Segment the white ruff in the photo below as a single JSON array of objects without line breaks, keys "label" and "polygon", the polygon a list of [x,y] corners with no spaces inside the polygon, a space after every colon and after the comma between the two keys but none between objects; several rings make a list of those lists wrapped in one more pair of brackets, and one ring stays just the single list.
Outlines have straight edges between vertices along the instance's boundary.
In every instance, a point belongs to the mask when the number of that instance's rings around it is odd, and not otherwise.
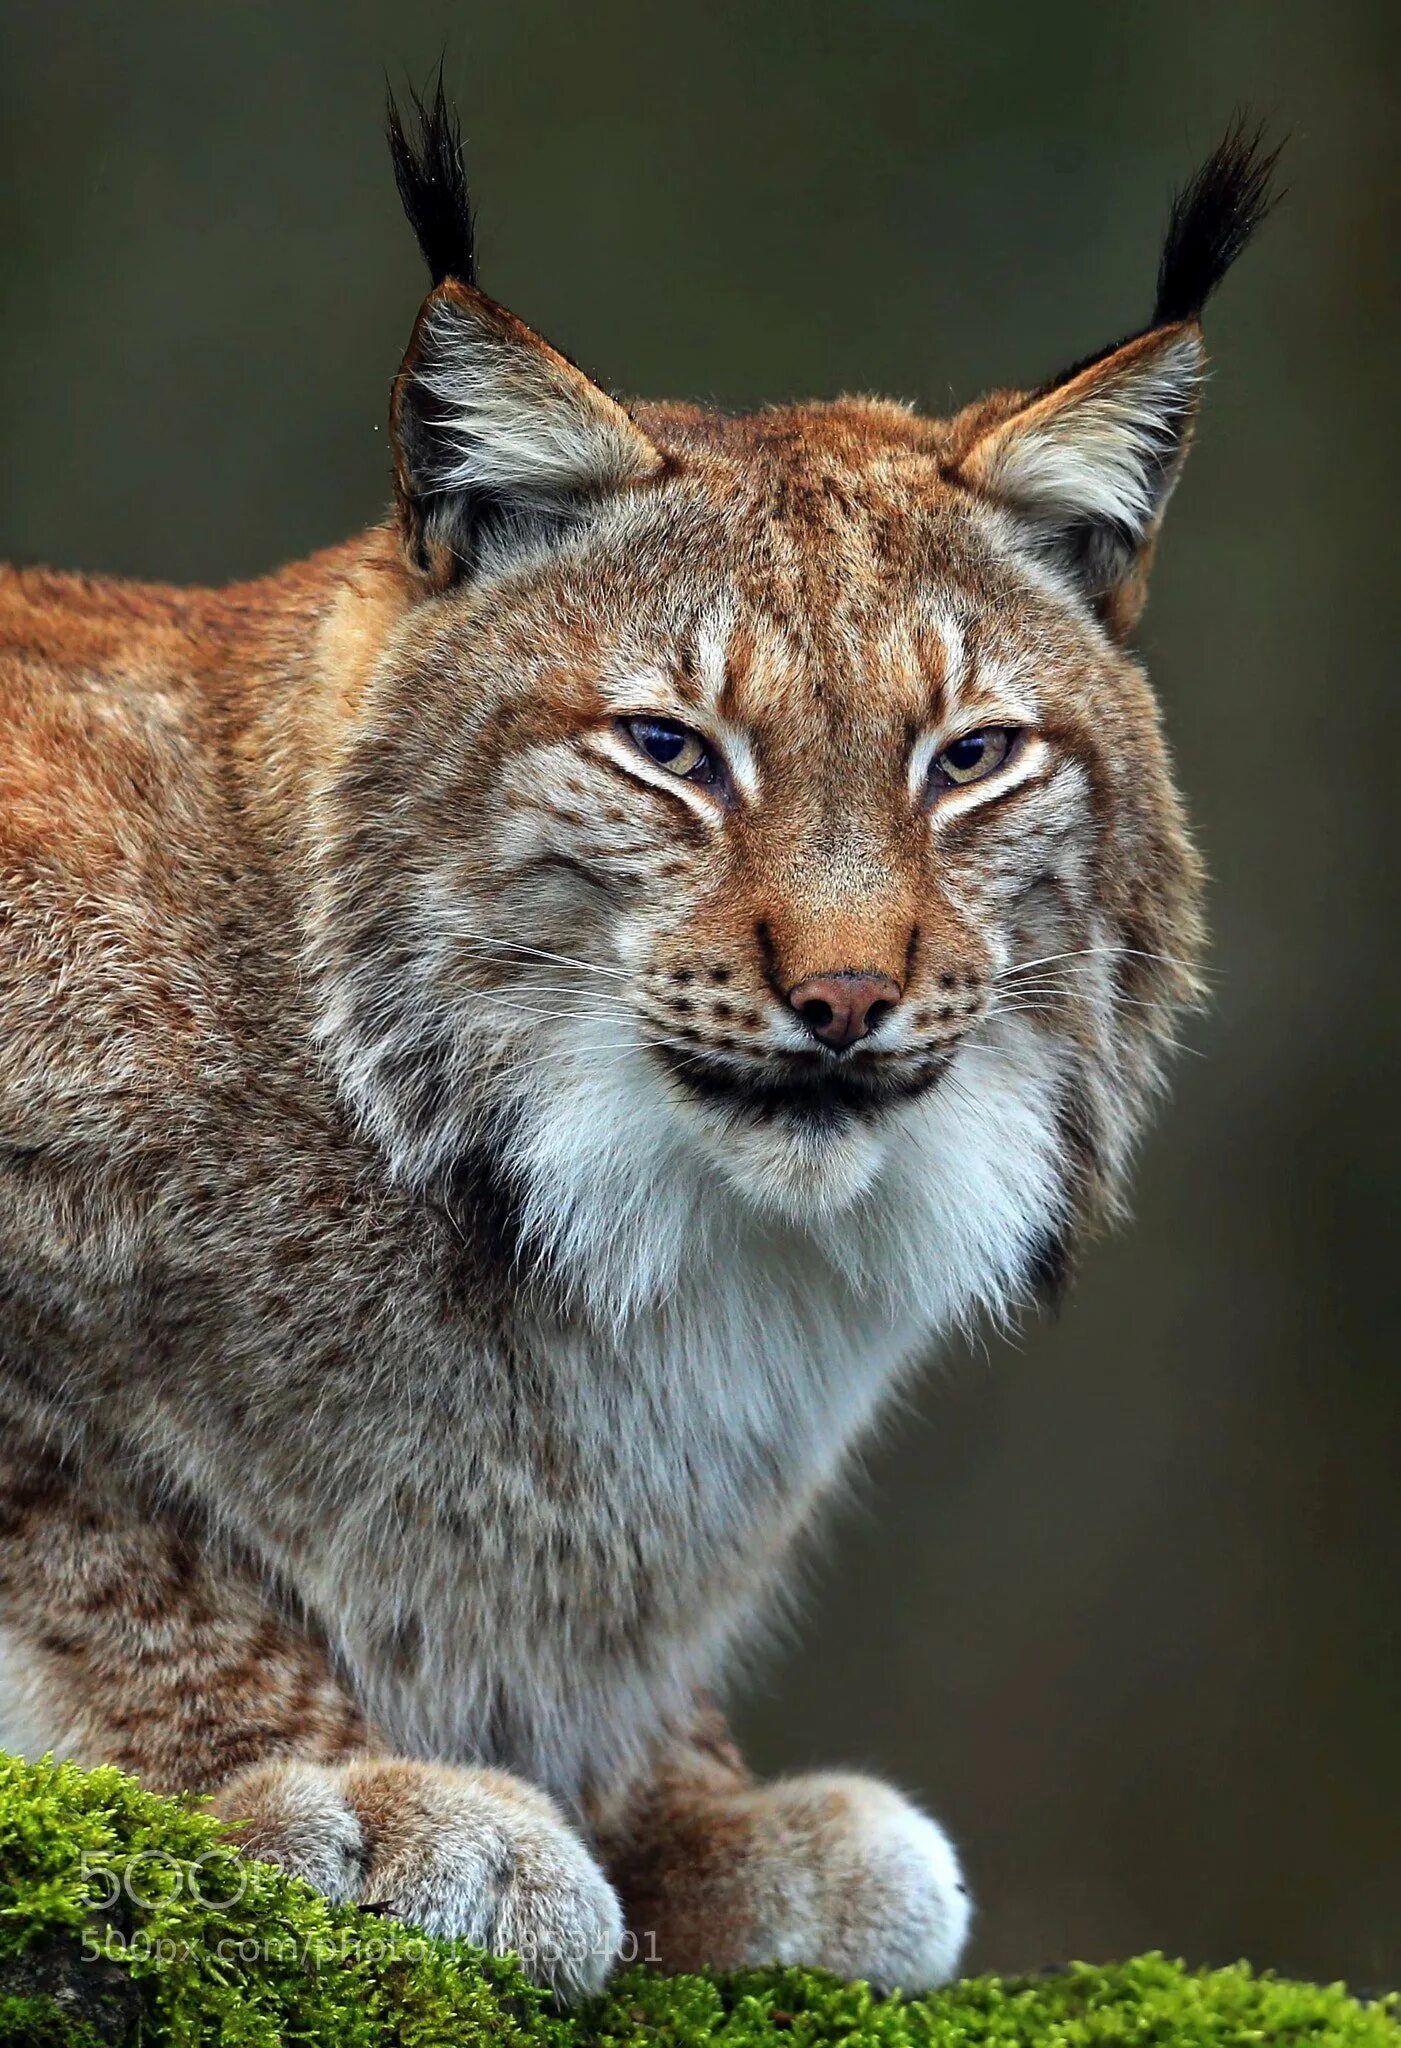
[{"label": "white ruff", "polygon": [[[509,1761],[565,1796],[640,1768],[658,1727],[684,1719],[697,1685],[714,1685],[737,1649],[766,1620],[792,1546],[901,1374],[927,1356],[932,1338],[983,1310],[1003,1315],[1023,1292],[1030,1252],[1065,1220],[1057,1161],[1055,1053],[1016,1018],[996,1046],[965,1046],[940,1087],[843,1137],[785,1136],[782,1125],[727,1127],[677,1092],[642,1046],[625,1042],[617,1013],[572,1014],[567,1039],[552,1026],[533,1038],[514,1090],[508,1162],[522,1192],[528,1245],[559,1281],[566,1313],[523,1309],[522,1336],[557,1431],[582,1452],[590,1486],[568,1507],[560,1556],[588,1550],[602,1574],[587,1590],[550,1578],[568,1634],[520,1628],[554,1555],[551,1487],[532,1478],[500,1530],[500,1582],[474,1581],[473,1627],[464,1631],[455,1556],[406,1547],[403,1583],[386,1586],[348,1521],[326,1583],[362,1587],[344,1652],[374,1719],[414,1753],[463,1756],[509,1702]],[[378,1667],[360,1645],[381,1640],[398,1604],[438,1617],[424,1633],[434,1652],[412,1682]],[[654,1616],[644,1644],[622,1651],[590,1644],[593,1621],[635,1601],[638,1573]],[[471,1394],[478,1442],[492,1402],[488,1380]]]},{"label": "white ruff", "polygon": [[582,1295],[593,1317],[618,1329],[646,1310],[695,1295],[699,1312],[723,1320],[722,1300],[751,1309],[760,1324],[781,1273],[820,1287],[822,1279],[906,1331],[934,1334],[986,1310],[1003,1315],[1019,1292],[1032,1245],[1064,1222],[1064,1187],[1058,1167],[1056,1056],[1045,1040],[1013,1018],[999,1025],[996,1045],[965,1044],[946,1079],[921,1098],[835,1130],[733,1119],[678,1096],[642,1047],[620,1050],[616,1017],[571,1025],[571,1037],[532,1067],[513,1095],[518,1120],[510,1163],[525,1192],[525,1230],[559,1277]]}]

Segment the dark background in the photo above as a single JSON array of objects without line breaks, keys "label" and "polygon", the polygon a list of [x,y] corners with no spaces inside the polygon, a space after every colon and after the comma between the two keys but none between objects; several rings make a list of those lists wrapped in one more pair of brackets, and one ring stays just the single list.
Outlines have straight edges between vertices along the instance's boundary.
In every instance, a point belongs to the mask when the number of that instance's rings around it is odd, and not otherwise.
[{"label": "dark background", "polygon": [[377,518],[387,495],[384,404],[423,285],[379,140],[383,76],[424,78],[442,43],[468,126],[489,287],[617,388],[750,404],[789,395],[883,388],[941,409],[996,381],[1034,381],[1145,316],[1166,198],[1243,99],[1291,133],[1288,198],[1208,319],[1216,372],[1141,631],[1213,874],[1216,996],[1141,1165],[1134,1227],[1097,1251],[1060,1321],[938,1367],[888,1438],[808,1583],[803,1629],[756,1673],[740,1718],[766,1768],[848,1760],[883,1770],[929,1801],[963,1843],[982,1907],[976,1961],[1009,1968],[1149,1947],[1373,1983],[1401,1980],[1401,1320],[1394,1211],[1397,695],[1392,424],[1397,368],[1393,6],[1385,0],[1023,5],[917,0],[472,4],[4,4],[0,8],[3,457],[0,553],[100,570],[215,581],[260,571]]}]

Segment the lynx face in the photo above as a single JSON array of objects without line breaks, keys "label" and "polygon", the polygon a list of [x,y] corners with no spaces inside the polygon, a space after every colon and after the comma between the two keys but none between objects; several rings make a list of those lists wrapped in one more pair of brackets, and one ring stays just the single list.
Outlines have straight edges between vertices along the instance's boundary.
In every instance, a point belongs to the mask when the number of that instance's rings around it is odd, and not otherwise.
[{"label": "lynx face", "polygon": [[1175,1007],[1193,993],[1198,882],[1144,677],[1124,652],[1161,513],[1186,447],[1204,360],[1196,314],[1261,200],[1263,171],[1237,136],[1208,165],[1175,214],[1151,328],[1034,394],[1000,393],[943,422],[876,400],[837,400],[729,420],[677,405],[621,406],[473,285],[465,214],[449,204],[456,157],[429,122],[419,156],[401,139],[401,183],[436,277],[395,389],[400,526],[419,595],[381,661],[360,751],[328,795],[330,836],[316,933],[324,1038],[355,1102],[407,1178],[446,1186],[482,1159],[511,1186],[524,1241],[619,1313],[671,1287],[702,1245],[720,1256],[742,1228],[808,1236],[860,1277],[874,1237],[909,1240],[892,1286],[920,1291],[933,1242],[946,1265],[940,1311],[1007,1296],[1057,1270],[1076,1231],[1111,1203]]}]

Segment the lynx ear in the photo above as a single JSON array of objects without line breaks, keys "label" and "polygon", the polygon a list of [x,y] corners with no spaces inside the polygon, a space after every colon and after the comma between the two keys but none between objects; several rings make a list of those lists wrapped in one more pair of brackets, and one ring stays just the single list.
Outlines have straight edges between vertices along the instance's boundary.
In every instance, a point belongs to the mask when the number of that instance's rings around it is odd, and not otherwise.
[{"label": "lynx ear", "polygon": [[1205,353],[1199,329],[1193,324],[1142,335],[1030,400],[976,441],[959,468],[964,480],[1022,514],[1042,551],[1070,572],[1096,605],[1106,606],[1135,569],[1153,539],[1187,447],[1203,375]]},{"label": "lynx ear", "polygon": [[471,287],[448,280],[430,295],[423,308],[394,388],[391,413],[397,500],[409,558],[434,583],[447,583],[479,563],[485,549],[575,519],[597,496],[638,482],[662,469],[663,457],[622,408],[519,320]]},{"label": "lynx ear", "polygon": [[432,101],[413,100],[418,133],[410,140],[391,102],[388,133],[401,197],[435,283],[420,313],[392,393],[391,420],[397,504],[409,560],[436,585],[450,582],[478,563],[486,549],[579,517],[591,500],[660,472],[664,458],[624,409],[532,330],[476,288],[474,236],[458,134],[439,81]]},{"label": "lynx ear", "polygon": [[1187,449],[1204,376],[1205,352],[1199,322],[1203,306],[1271,206],[1270,182],[1279,151],[1264,152],[1259,132],[1250,135],[1239,121],[1174,203],[1159,269],[1157,298],[1148,330],[1065,373],[1025,399],[993,402],[970,417],[971,442],[960,451],[956,472],[966,483],[1020,513],[1039,548],[1074,578],[1114,632],[1127,631],[1141,610],[1153,541]]}]

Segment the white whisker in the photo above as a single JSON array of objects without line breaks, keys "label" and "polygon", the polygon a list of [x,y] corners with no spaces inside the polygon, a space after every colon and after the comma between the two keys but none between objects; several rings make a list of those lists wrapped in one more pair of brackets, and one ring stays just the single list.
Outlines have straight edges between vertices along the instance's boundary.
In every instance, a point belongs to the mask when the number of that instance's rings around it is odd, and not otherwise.
[{"label": "white whisker", "polygon": [[520,955],[602,976],[628,980],[633,979],[625,970],[544,949],[505,934],[454,934],[456,942],[479,951],[493,953],[501,964],[519,964]]},{"label": "white whisker", "polygon": [[1199,975],[1202,970],[1193,962],[1165,953],[1114,944],[1085,947],[1047,955],[1025,962],[1019,962],[1001,972],[996,979],[1000,982],[1012,980],[1038,967],[1060,962],[1096,958],[1135,958],[1172,966]]}]

